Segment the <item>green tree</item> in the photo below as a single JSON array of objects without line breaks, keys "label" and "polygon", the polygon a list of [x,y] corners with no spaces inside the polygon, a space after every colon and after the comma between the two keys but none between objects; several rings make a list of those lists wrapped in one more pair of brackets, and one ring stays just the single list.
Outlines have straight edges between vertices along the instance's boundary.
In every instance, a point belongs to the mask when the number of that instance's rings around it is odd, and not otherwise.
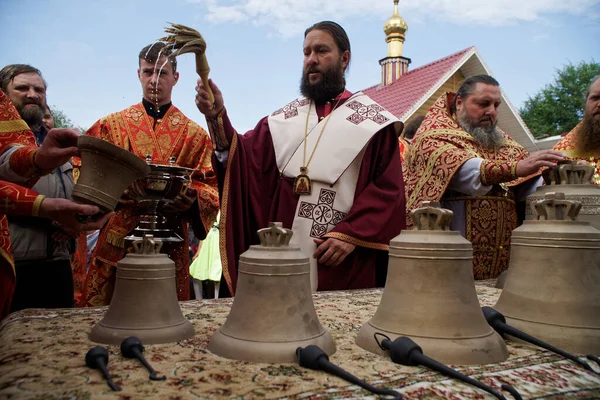
[{"label": "green tree", "polygon": [[76,129],[84,133],[85,129],[79,126],[76,126],[74,122],[61,110],[54,105],[51,105],[51,112],[54,119],[55,128],[69,128]]},{"label": "green tree", "polygon": [[600,64],[593,61],[588,63],[583,61],[576,65],[571,63],[556,71],[554,82],[547,85],[532,97],[528,98],[519,112],[532,133],[535,137],[546,135],[552,136],[568,132],[578,124],[583,116],[585,101],[585,92],[592,79],[600,73]]}]

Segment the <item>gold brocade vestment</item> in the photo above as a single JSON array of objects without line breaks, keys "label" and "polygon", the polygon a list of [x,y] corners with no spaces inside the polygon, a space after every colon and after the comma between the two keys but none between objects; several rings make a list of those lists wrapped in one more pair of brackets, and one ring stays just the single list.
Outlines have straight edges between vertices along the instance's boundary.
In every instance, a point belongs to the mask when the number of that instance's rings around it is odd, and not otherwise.
[{"label": "gold brocade vestment", "polygon": [[[141,158],[151,155],[154,164],[169,164],[169,158],[174,156],[176,165],[194,169],[191,187],[197,191],[198,209],[189,211],[199,213],[205,233],[209,231],[217,215],[219,206],[217,183],[211,162],[213,147],[208,134],[172,104],[163,117],[155,121],[147,113],[141,102],[120,112],[112,114],[96,122],[86,133],[110,142],[137,155]],[[96,248],[93,253],[90,268],[84,285],[81,306],[97,306],[109,304],[114,287],[116,263],[126,254],[126,245],[123,238],[136,227],[139,220],[133,208],[121,208],[100,232]],[[184,241],[180,243],[163,245],[163,251],[176,263],[176,277],[178,300],[189,300],[189,264],[188,225],[181,212],[170,217],[170,221],[175,218],[176,229],[182,236]]]},{"label": "gold brocade vestment", "polygon": [[[487,279],[496,277],[509,266],[511,231],[517,227],[517,216],[512,187],[524,180],[516,180],[516,163],[529,155],[526,150],[504,133],[504,144],[496,150],[488,150],[481,147],[470,134],[461,129],[450,114],[449,109],[455,94],[447,93],[439,98],[430,109],[411,144],[404,165],[407,201],[407,227],[412,226],[410,211],[418,207],[423,200],[440,201],[447,200],[464,202],[465,228],[465,237],[473,244],[473,269],[475,279]],[[484,185],[492,185],[492,189],[484,196],[470,196],[448,190],[450,181],[464,163],[471,158],[483,158],[480,170],[481,180]]]}]

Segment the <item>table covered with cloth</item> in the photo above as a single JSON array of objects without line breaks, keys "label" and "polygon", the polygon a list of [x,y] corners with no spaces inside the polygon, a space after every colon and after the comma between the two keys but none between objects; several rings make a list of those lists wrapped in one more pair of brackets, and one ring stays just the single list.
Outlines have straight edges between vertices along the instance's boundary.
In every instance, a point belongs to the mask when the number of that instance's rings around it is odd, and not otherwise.
[{"label": "table covered with cloth", "polygon": [[[180,302],[183,313],[192,323],[196,331],[195,337],[176,343],[146,346],[144,356],[159,373],[167,376],[166,381],[149,381],[147,372],[138,360],[123,358],[118,346],[109,346],[109,370],[115,382],[123,388],[121,392],[111,391],[99,371],[87,368],[84,360],[86,352],[96,344],[87,339],[90,330],[103,316],[107,307],[80,309],[24,310],[10,315],[0,323],[0,398],[37,399],[203,399],[224,398],[247,399],[303,399],[378,398],[359,387],[323,372],[306,369],[294,364],[260,364],[226,359],[213,354],[206,349],[212,333],[226,321],[233,299]],[[493,397],[485,392],[441,375],[425,368],[395,365],[389,359],[367,352],[354,344],[359,327],[374,315],[382,294],[382,289],[366,290],[325,292],[314,295],[315,307],[321,322],[332,335],[337,345],[337,351],[330,359],[353,374],[378,387],[400,390],[406,399],[484,399]],[[600,399],[600,377],[555,354],[527,345],[508,341],[509,358],[504,362],[489,365],[459,366],[460,371],[498,389],[502,383],[513,385],[525,399]],[[477,282],[476,288],[481,305],[494,305],[500,293],[490,282]],[[508,400],[513,397],[504,392]]]}]

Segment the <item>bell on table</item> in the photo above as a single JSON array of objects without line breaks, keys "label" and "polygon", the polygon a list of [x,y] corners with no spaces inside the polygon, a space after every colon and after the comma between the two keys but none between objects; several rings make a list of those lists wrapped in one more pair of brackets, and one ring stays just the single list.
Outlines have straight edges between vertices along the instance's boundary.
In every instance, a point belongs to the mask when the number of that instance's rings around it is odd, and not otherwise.
[{"label": "bell on table", "polygon": [[73,199],[81,203],[96,205],[100,208],[101,212],[113,211],[126,188],[135,180],[147,176],[150,172],[150,167],[141,159],[132,153],[104,140],[89,136],[79,136],[78,141],[78,147],[81,154],[81,165],[80,174],[72,194]]},{"label": "bell on table", "polygon": [[182,314],[177,297],[175,277],[175,263],[165,254],[158,253],[163,243],[153,239],[152,235],[146,235],[142,240],[132,242],[136,253],[130,253],[117,264],[116,279],[114,293],[109,307],[102,320],[95,325],[89,336],[92,341],[108,344],[120,344],[125,337],[136,336],[147,344],[170,343],[190,338],[195,334],[191,324]]},{"label": "bell on table", "polygon": [[254,362],[289,363],[296,363],[296,348],[311,345],[318,345],[329,355],[335,353],[336,349],[333,339],[320,323],[314,307],[311,290],[309,259],[296,247],[289,246],[293,231],[281,227],[281,223],[271,223],[269,228],[258,230],[261,245],[251,247],[240,256],[237,288],[232,307],[225,323],[212,335],[208,348],[213,353],[228,358]]},{"label": "bell on table", "polygon": [[589,222],[594,227],[600,231],[600,186],[593,184],[595,170],[594,166],[580,163],[582,161],[564,160],[559,162],[555,168],[545,170],[543,173],[544,179],[546,184],[537,188],[536,192],[527,197],[526,220],[531,220],[536,218],[532,205],[534,203],[544,199],[547,193],[556,192],[564,193],[566,200],[573,200],[581,203],[582,206],[577,220]]},{"label": "bell on table", "polygon": [[373,318],[363,325],[356,339],[356,344],[364,349],[376,354],[385,355],[374,337],[374,333],[381,333],[389,337],[392,341],[401,336],[407,336],[414,340],[428,356],[446,364],[483,364],[499,362],[507,359],[508,353],[504,341],[487,323],[480,308],[475,288],[472,265],[473,253],[471,243],[461,236],[459,232],[448,230],[453,214],[450,210],[440,208],[440,203],[426,201],[417,209],[412,211],[412,218],[415,223],[413,230],[405,230],[390,242],[388,273],[386,284],[379,306]]},{"label": "bell on table", "polygon": [[509,324],[531,335],[569,352],[589,354],[600,354],[600,231],[588,222],[576,220],[581,207],[581,203],[566,199],[564,193],[546,193],[544,199],[533,203],[533,213],[537,219],[527,221],[520,227],[514,230],[512,236],[511,259],[505,286],[495,308],[505,316]]}]

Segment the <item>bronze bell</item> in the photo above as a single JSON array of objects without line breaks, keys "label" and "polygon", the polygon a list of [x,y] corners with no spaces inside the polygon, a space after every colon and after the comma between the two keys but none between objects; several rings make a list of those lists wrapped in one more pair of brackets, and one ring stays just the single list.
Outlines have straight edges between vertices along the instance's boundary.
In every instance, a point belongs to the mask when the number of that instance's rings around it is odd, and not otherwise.
[{"label": "bronze bell", "polygon": [[594,227],[600,231],[600,186],[593,184],[593,179],[595,171],[595,167],[587,164],[582,164],[581,161],[565,160],[559,162],[555,168],[545,170],[543,174],[545,185],[538,187],[536,191],[531,195],[527,197],[526,219],[529,220],[536,218],[531,204],[544,199],[547,193],[556,192],[560,192],[564,193],[566,200],[572,200],[580,202],[582,206],[577,220],[589,222]]},{"label": "bronze bell", "polygon": [[109,307],[102,320],[95,325],[89,336],[92,341],[108,344],[120,344],[127,336],[138,336],[143,343],[154,344],[175,342],[192,337],[195,332],[190,322],[183,316],[177,298],[175,276],[175,263],[165,254],[159,254],[162,242],[153,239],[152,235],[145,235],[142,240],[132,242],[136,253],[130,253],[118,263],[114,293]]},{"label": "bronze bell", "polygon": [[296,348],[311,345],[318,345],[329,355],[335,353],[336,347],[331,336],[320,323],[313,304],[311,289],[309,260],[297,247],[288,245],[293,234],[290,229],[281,228],[282,223],[271,223],[269,228],[258,230],[261,245],[251,247],[240,256],[237,289],[232,307],[226,321],[212,336],[208,346],[209,351],[223,357],[253,362],[288,363],[296,362]]},{"label": "bronze bell", "polygon": [[81,164],[80,175],[72,193],[73,199],[81,203],[96,205],[104,212],[114,211],[121,196],[127,187],[137,179],[147,176],[150,172],[150,166],[143,160],[132,153],[104,140],[89,136],[79,136],[78,141],[78,147],[81,154]]},{"label": "bronze bell", "polygon": [[507,359],[508,353],[504,341],[487,323],[480,308],[475,288],[472,265],[473,252],[471,243],[461,236],[459,232],[449,230],[453,212],[440,208],[440,203],[427,201],[410,213],[415,224],[413,230],[405,230],[390,242],[388,273],[386,284],[381,301],[373,318],[363,325],[356,339],[356,344],[366,350],[381,355],[385,354],[374,338],[375,333],[381,333],[393,340],[401,336],[408,336],[421,346],[426,355],[447,364],[483,364],[499,362]]},{"label": "bronze bell", "polygon": [[587,222],[577,220],[577,214],[582,207],[581,203],[566,199],[563,193],[546,193],[545,198],[533,204],[535,220],[526,221],[522,226],[514,230],[512,236],[511,259],[505,286],[495,308],[505,315],[509,324],[547,342],[570,352],[600,354],[600,231]]}]

